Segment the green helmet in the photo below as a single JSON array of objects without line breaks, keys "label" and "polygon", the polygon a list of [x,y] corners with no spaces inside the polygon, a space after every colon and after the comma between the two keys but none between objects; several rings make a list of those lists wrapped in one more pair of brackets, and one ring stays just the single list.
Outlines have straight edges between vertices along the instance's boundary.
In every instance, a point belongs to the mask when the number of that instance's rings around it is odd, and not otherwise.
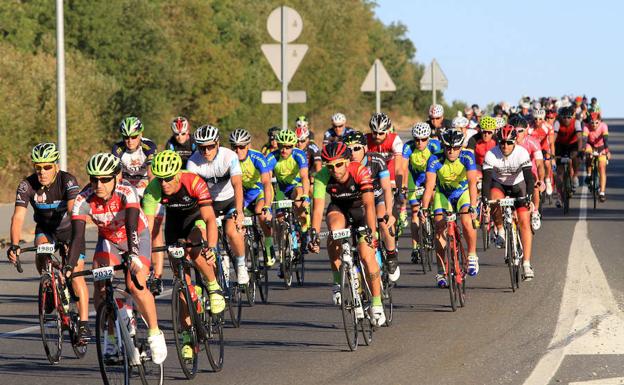
[{"label": "green helmet", "polygon": [[176,151],[170,150],[164,150],[164,151],[157,153],[152,162],[151,166],[151,170],[154,176],[158,178],[166,178],[174,176],[178,174],[182,168],[182,160],[180,156]]},{"label": "green helmet", "polygon": [[122,136],[136,136],[143,132],[143,126],[141,121],[136,117],[127,117],[122,120],[120,127],[120,132]]},{"label": "green helmet", "polygon": [[284,129],[280,131],[279,132],[276,139],[278,143],[278,144],[295,145],[297,142],[297,138],[295,133],[291,130],[287,129]]},{"label": "green helmet", "polygon": [[59,159],[60,155],[55,144],[53,143],[41,143],[32,148],[31,157],[33,163],[54,163]]},{"label": "green helmet", "polygon": [[482,117],[479,123],[479,125],[483,131],[492,131],[496,130],[497,126],[497,122],[495,118],[490,116],[485,116],[483,117]]},{"label": "green helmet", "polygon": [[91,176],[108,176],[117,175],[121,170],[120,159],[114,155],[110,153],[97,153],[90,158],[88,162],[86,167],[87,173]]}]

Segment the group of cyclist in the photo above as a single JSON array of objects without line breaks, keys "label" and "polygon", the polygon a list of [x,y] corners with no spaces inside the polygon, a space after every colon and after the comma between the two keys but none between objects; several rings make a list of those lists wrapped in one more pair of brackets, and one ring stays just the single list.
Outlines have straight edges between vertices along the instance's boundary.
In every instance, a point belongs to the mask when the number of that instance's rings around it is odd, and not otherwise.
[{"label": "group of cyclist", "polygon": [[[243,220],[246,212],[259,216],[269,268],[277,261],[272,235],[273,200],[290,199],[301,229],[301,238],[311,253],[320,252],[319,234],[324,217],[329,230],[364,228],[356,242],[371,290],[371,318],[377,326],[386,322],[382,301],[380,271],[385,267],[392,282],[400,278],[396,239],[402,228],[410,224],[412,239],[411,261],[418,262],[423,254],[418,233],[427,216],[433,217],[437,263],[436,285],[443,288],[450,284],[443,260],[445,243],[445,214],[458,213],[467,245],[467,275],[478,275],[477,236],[474,224],[479,208],[493,217],[495,245],[502,248],[505,243],[501,208],[488,203],[506,197],[517,198],[516,211],[524,253],[523,276],[529,281],[535,274],[531,264],[533,232],[540,228],[540,194],[552,194],[554,185],[561,194],[562,168],[555,166],[562,155],[573,159],[570,173],[578,187],[580,154],[599,152],[600,200],[606,200],[606,164],[609,157],[608,132],[595,99],[588,106],[582,99],[540,100],[521,99],[519,107],[497,104],[492,115],[485,115],[475,104],[451,120],[445,118],[443,106],[434,103],[428,110],[428,120],[415,123],[411,129],[412,138],[404,144],[385,113],[373,113],[367,133],[348,127],[345,115],[338,112],[331,117],[332,126],[324,134],[321,149],[314,143],[312,130],[305,115],[297,118],[293,129],[269,128],[268,141],[260,150],[252,148],[252,134],[244,128],[237,128],[228,135],[229,147],[224,146],[219,128],[205,124],[192,132],[188,119],[177,116],[171,123],[172,136],[161,153],[154,142],[143,137],[143,124],[137,117],[126,117],[120,124],[121,141],[115,144],[110,152],[95,153],[86,164],[89,182],[81,191],[75,176],[58,168],[59,153],[54,143],[40,143],[31,150],[34,173],[19,183],[11,226],[11,243],[6,254],[13,263],[20,254],[19,242],[28,204],[35,211],[35,245],[53,242],[67,245],[67,261],[62,271],[67,278],[85,268],[85,231],[88,218],[97,226],[98,238],[93,259],[94,267],[121,264],[123,254],[129,254],[129,267],[140,285],[148,288],[140,290],[128,279],[129,291],[149,326],[148,339],[155,364],[163,362],[167,354],[164,336],[159,328],[153,294],[162,293],[163,253],[152,253],[153,247],[185,240],[191,245],[186,251],[206,280],[210,299],[210,311],[216,314],[225,310],[225,300],[216,277],[217,217],[221,217],[239,286],[249,283],[245,252]],[[70,280],[79,300],[79,338],[86,343],[91,335],[88,325],[88,289],[82,276]],[[332,300],[340,305],[340,243],[330,239],[327,246],[333,278]],[[96,305],[102,300],[104,286],[95,282],[94,298]],[[381,245],[387,258],[380,265],[374,254]],[[192,356],[191,346],[185,346],[182,353]],[[117,345],[108,344],[111,356]]]}]

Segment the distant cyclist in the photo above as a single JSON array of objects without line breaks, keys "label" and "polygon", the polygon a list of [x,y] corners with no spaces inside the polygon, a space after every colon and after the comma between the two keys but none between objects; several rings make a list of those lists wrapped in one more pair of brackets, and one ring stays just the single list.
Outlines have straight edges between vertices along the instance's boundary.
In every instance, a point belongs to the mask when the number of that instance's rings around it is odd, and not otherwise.
[{"label": "distant cyclist", "polygon": [[312,184],[313,182],[313,177],[322,167],[322,161],[319,147],[311,139],[311,133],[308,121],[304,115],[297,118],[295,132],[297,139],[297,147],[306,153],[309,167],[309,175]]},{"label": "distant cyclist", "polygon": [[165,149],[172,150],[178,153],[182,160],[182,168],[185,170],[188,159],[196,149],[196,145],[190,133],[191,128],[190,124],[186,118],[181,116],[173,119],[171,123],[171,129],[173,134],[165,145]]},{"label": "distant cyclist", "polygon": [[586,142],[585,146],[587,174],[586,180],[586,184],[589,184],[589,180],[592,170],[591,157],[594,151],[598,153],[599,185],[599,198],[601,202],[607,201],[605,192],[607,179],[606,170],[607,162],[611,156],[608,145],[608,138],[609,134],[607,124],[601,120],[601,114],[598,112],[592,112],[590,115],[590,124],[584,126],[583,136]]},{"label": "distant cyclist", "polygon": [[269,128],[267,132],[267,136],[268,142],[262,147],[261,152],[266,157],[269,153],[278,149],[277,139],[277,135],[281,129],[281,128],[274,126],[270,128]]},{"label": "distant cyclist", "polygon": [[347,117],[342,113],[336,113],[331,117],[332,126],[325,133],[323,139],[323,145],[324,145],[330,142],[339,141],[345,137],[348,134],[354,130],[350,127],[346,127]]},{"label": "distant cyclist", "polygon": [[430,107],[428,112],[429,116],[429,120],[425,122],[429,124],[432,130],[432,137],[439,138],[442,132],[452,128],[452,122],[448,119],[444,119],[444,109],[442,105],[438,104],[432,104]]},{"label": "distant cyclist", "polygon": [[[578,180],[580,161],[578,155],[582,150],[582,134],[583,130],[581,121],[574,117],[573,107],[566,107],[561,109],[558,120],[554,124],[556,157],[567,156],[572,159],[572,166],[570,171],[573,177],[573,189],[579,186]],[[561,188],[563,167],[557,167],[557,178],[559,189],[559,194],[561,198]],[[560,198],[557,202],[557,206],[562,207]],[[560,166],[560,161],[557,161],[557,166]]]}]

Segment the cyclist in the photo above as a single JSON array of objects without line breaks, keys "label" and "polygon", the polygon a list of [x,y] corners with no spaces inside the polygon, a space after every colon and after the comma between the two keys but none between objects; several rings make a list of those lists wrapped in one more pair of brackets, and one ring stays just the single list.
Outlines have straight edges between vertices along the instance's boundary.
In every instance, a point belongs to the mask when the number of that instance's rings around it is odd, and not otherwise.
[{"label": "cyclist", "polygon": [[486,153],[492,148],[496,145],[494,135],[497,128],[497,124],[496,119],[490,116],[484,116],[481,120],[479,124],[480,129],[480,137],[475,146],[475,158],[478,168],[481,169]]},{"label": "cyclist", "polygon": [[[581,121],[574,117],[574,107],[565,107],[561,109],[559,119],[554,123],[555,141],[555,152],[558,157],[563,156],[569,156],[572,160],[570,171],[573,176],[573,191],[578,185],[578,178],[580,162],[578,155],[582,150],[582,128]],[[560,199],[557,200],[557,207],[561,207],[561,195],[562,173],[564,168],[562,167],[557,167],[557,181]],[[560,161],[557,161],[557,166],[559,166]]]},{"label": "cyclist", "polygon": [[237,155],[232,150],[220,146],[219,129],[210,125],[200,126],[195,132],[194,137],[199,149],[188,159],[187,170],[200,175],[207,183],[213,202],[213,208],[216,215],[224,217],[224,228],[229,246],[235,260],[238,285],[248,285],[249,279],[245,257],[243,227],[243,206],[244,198],[242,180],[242,172]]},{"label": "cyclist", "polygon": [[589,115],[591,120],[590,124],[584,126],[583,136],[586,142],[585,146],[587,174],[586,179],[586,184],[589,184],[589,179],[592,171],[591,156],[594,152],[599,152],[598,161],[599,177],[600,181],[599,198],[601,202],[606,201],[605,189],[607,180],[606,171],[607,160],[611,157],[608,146],[608,127],[601,119],[601,114],[598,112],[593,112]]},{"label": "cyclist", "polygon": [[137,117],[125,117],[120,124],[120,130],[123,140],[113,145],[112,149],[112,153],[120,159],[122,168],[122,177],[136,188],[140,198],[141,198],[148,183],[153,177],[149,168],[151,161],[157,150],[156,144],[149,139],[143,138],[142,134],[144,129],[142,122]]},{"label": "cyclist", "polygon": [[[329,230],[333,231],[347,228],[349,217],[352,221],[352,228],[368,227],[371,235],[359,237],[357,249],[367,271],[366,277],[371,288],[372,296],[372,312],[374,322],[379,326],[384,324],[386,320],[381,299],[381,289],[380,268],[375,257],[375,251],[377,247],[377,241],[374,236],[376,232],[376,224],[373,180],[368,168],[356,162],[349,162],[350,151],[343,142],[335,142],[325,145],[322,151],[322,155],[325,165],[315,178],[312,231],[309,247],[312,252],[318,253],[320,249],[318,240],[314,234],[319,233],[324,210],[326,194],[330,194],[330,201],[326,213],[326,222]],[[340,305],[341,301],[340,288],[340,243],[335,241],[328,241],[328,252],[330,259],[334,283],[332,289],[334,305]]]},{"label": "cyclist", "polygon": [[469,128],[469,120],[462,116],[460,117],[455,117],[452,121],[452,125],[453,129],[460,131],[464,134],[465,139],[464,140],[463,146],[465,150],[474,151],[476,146],[476,140],[475,136],[477,133],[476,129]]},{"label": "cyclist", "polygon": [[554,144],[554,131],[552,123],[546,120],[546,110],[542,108],[533,110],[533,121],[529,128],[529,135],[537,140],[540,144],[544,161],[544,180],[546,188],[546,192],[548,195],[552,194],[552,166],[551,159],[555,151]]},{"label": "cyclist", "polygon": [[[139,290],[131,280],[127,280],[128,290],[148,325],[148,341],[154,363],[159,364],[163,362],[168,354],[163,332],[158,327],[155,299],[145,286],[149,272],[151,248],[149,231],[146,217],[141,209],[139,196],[136,189],[121,177],[122,166],[119,158],[109,153],[99,153],[92,156],[87,163],[87,172],[90,178],[90,184],[85,187],[76,198],[72,211],[72,240],[70,250],[70,259],[64,270],[66,275],[83,270],[84,262],[78,262],[84,257],[86,221],[88,217],[98,226],[98,237],[93,260],[93,268],[120,264],[122,253],[129,252],[131,259],[130,269],[143,289]],[[94,300],[96,309],[104,297],[105,285],[101,282],[95,283]],[[116,343],[108,343],[105,355],[112,356],[118,353]],[[72,283],[82,285],[78,293],[88,293],[84,280],[74,280]],[[79,309],[80,319],[86,321],[88,317],[86,306]]]},{"label": "cyclist", "polygon": [[588,110],[591,112],[596,112],[600,113],[601,111],[600,105],[599,105],[596,97],[592,97],[590,103],[589,107],[588,105]]},{"label": "cyclist", "polygon": [[374,113],[369,121],[370,133],[366,134],[368,149],[370,151],[379,153],[383,158],[387,164],[390,175],[391,186],[396,189],[396,175],[400,175],[402,170],[402,153],[403,143],[398,134],[390,132],[392,125],[390,118],[383,112],[381,113]]},{"label": "cyclist", "polygon": [[[218,283],[215,270],[215,249],[218,237],[217,232],[216,220],[208,187],[202,178],[196,174],[186,171],[182,171],[182,158],[178,153],[172,150],[166,150],[156,155],[151,165],[151,170],[155,178],[151,181],[146,189],[142,205],[150,229],[155,229],[155,215],[159,204],[165,206],[166,213],[165,232],[165,241],[167,245],[171,245],[181,239],[196,244],[207,241],[207,247],[203,248],[200,246],[186,249],[187,253],[208,283],[207,287],[210,293],[210,311],[216,315],[225,309],[225,301]],[[182,349],[182,354],[185,359],[192,359],[193,353],[190,340],[191,336],[188,331],[183,331],[183,337],[184,345]],[[175,265],[176,261],[171,259],[171,263]]]},{"label": "cyclist", "polygon": [[314,174],[320,170],[322,166],[322,161],[319,147],[311,139],[311,133],[308,122],[305,116],[301,116],[297,119],[295,132],[297,140],[297,148],[305,152],[307,156],[309,168],[309,173],[311,184],[313,183]]},{"label": "cyclist", "polygon": [[403,191],[407,191],[407,200],[411,207],[411,223],[412,247],[411,260],[415,263],[419,263],[421,256],[421,245],[418,244],[418,235],[420,232],[420,222],[419,213],[422,197],[415,189],[423,188],[426,176],[426,168],[428,159],[434,154],[438,155],[442,153],[441,143],[436,139],[430,139],[432,131],[430,125],[424,122],[418,122],[412,127],[411,132],[414,139],[407,142],[403,147],[402,155],[405,161],[403,175],[409,175],[403,178]]},{"label": "cyclist", "polygon": [[262,147],[261,152],[266,157],[269,153],[278,149],[278,146],[276,138],[277,138],[277,134],[281,129],[278,127],[274,126],[270,128],[269,128],[267,132],[268,142]]},{"label": "cyclist", "polygon": [[426,121],[427,125],[428,123],[432,129],[432,136],[435,138],[439,138],[442,132],[448,129],[452,129],[452,122],[449,120],[444,118],[444,109],[442,105],[438,104],[432,104],[430,107],[428,112],[429,116],[429,120]]},{"label": "cyclist", "polygon": [[272,267],[275,261],[275,251],[273,247],[273,242],[270,223],[272,218],[271,205],[273,201],[273,190],[271,184],[270,168],[264,155],[258,151],[254,150],[250,148],[251,136],[247,130],[242,128],[238,128],[230,134],[229,141],[233,151],[237,154],[242,173],[242,181],[244,196],[243,207],[260,217],[260,226],[264,234],[265,250],[268,257],[267,266]]},{"label": "cyclist", "polygon": [[173,119],[171,123],[171,129],[173,133],[165,145],[165,149],[176,151],[180,156],[182,160],[182,168],[185,170],[188,159],[196,149],[196,144],[190,134],[190,125],[187,119],[180,116]]},{"label": "cyclist", "polygon": [[[463,213],[471,212],[471,215],[461,215],[462,226],[466,237],[468,252],[468,275],[477,276],[479,269],[479,264],[476,252],[476,232],[471,221],[476,218],[477,192],[477,171],[474,153],[464,150],[462,146],[465,139],[464,135],[461,131],[453,130],[446,130],[441,137],[444,148],[444,155],[431,155],[427,162],[425,188],[420,211],[421,215],[427,215],[433,197],[433,208],[436,236],[436,252],[438,260],[438,273],[435,278],[439,288],[445,288],[449,283],[446,276],[444,261],[444,249],[446,242],[444,235],[446,227],[443,217],[443,211],[449,211]],[[434,187],[438,188],[434,194]]]},{"label": "cyclist", "polygon": [[332,127],[326,130],[325,134],[324,132],[323,145],[324,145],[330,142],[338,141],[344,138],[348,134],[354,130],[350,127],[346,127],[346,116],[343,114],[338,112],[333,115],[331,119],[332,123]]},{"label": "cyclist", "polygon": [[[506,197],[525,198],[525,202],[516,202],[516,209],[519,225],[524,257],[523,262],[524,277],[528,280],[534,278],[534,272],[531,266],[532,242],[532,235],[529,212],[527,207],[530,203],[534,184],[531,159],[527,150],[521,146],[516,145],[517,135],[516,129],[511,125],[506,125],[497,133],[499,145],[493,148],[486,155],[483,167],[483,200],[494,200]],[[497,229],[496,243],[499,247],[505,244],[505,236],[503,228],[502,210],[496,205],[492,211],[495,225]]]},{"label": "cyclist", "polygon": [[374,175],[373,182],[375,201],[376,215],[381,235],[387,252],[387,261],[385,261],[388,267],[389,277],[393,282],[398,280],[400,276],[400,270],[398,264],[398,258],[395,237],[390,235],[390,229],[396,220],[392,215],[392,188],[390,182],[390,174],[384,159],[377,153],[368,151],[366,137],[362,132],[354,131],[345,138],[344,142],[348,147],[350,151],[350,160],[361,164],[367,167],[372,175]]},{"label": "cyclist", "polygon": [[544,178],[544,161],[540,143],[533,137],[528,135],[528,125],[527,121],[521,118],[519,118],[512,122],[515,127],[517,134],[516,143],[525,148],[529,154],[532,164],[532,169],[535,185],[531,192],[533,197],[533,209],[531,212],[531,225],[534,231],[538,230],[541,226],[541,220],[539,212],[540,194],[545,188]]}]

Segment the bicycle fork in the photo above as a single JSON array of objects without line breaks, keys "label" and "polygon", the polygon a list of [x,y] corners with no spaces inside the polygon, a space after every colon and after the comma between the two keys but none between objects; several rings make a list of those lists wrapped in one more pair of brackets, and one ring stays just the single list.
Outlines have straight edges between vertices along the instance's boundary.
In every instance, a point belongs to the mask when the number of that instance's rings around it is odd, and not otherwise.
[{"label": "bicycle fork", "polygon": [[361,299],[359,292],[362,284],[359,279],[357,270],[353,262],[350,246],[346,241],[343,245],[343,249],[342,262],[345,266],[345,271],[347,272],[350,283],[351,291],[352,291],[353,303],[352,305],[356,314],[357,319],[362,319],[365,317]]}]

